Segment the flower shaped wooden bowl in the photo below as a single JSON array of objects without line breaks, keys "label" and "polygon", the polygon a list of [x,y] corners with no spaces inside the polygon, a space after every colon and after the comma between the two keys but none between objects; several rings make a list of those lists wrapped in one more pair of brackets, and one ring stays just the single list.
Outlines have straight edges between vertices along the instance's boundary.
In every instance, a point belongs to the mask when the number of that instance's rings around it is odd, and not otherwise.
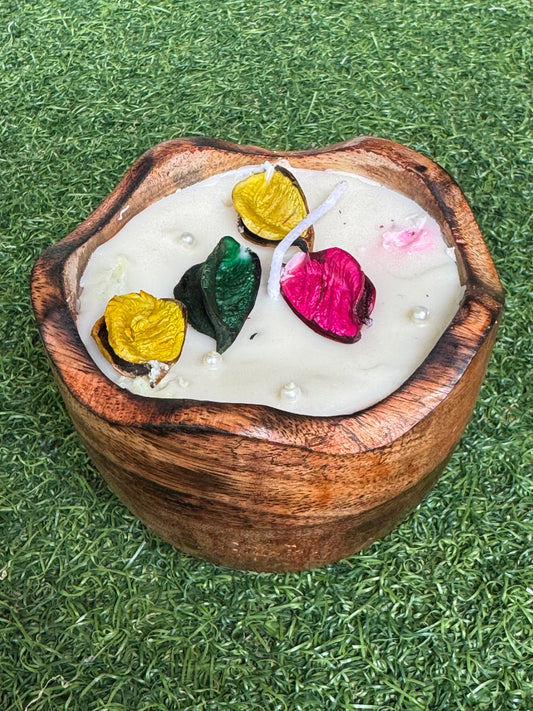
[{"label": "flower shaped wooden bowl", "polygon": [[[67,237],[44,252],[34,266],[31,288],[35,315],[63,399],[84,446],[113,491],[146,525],[179,549],[232,567],[268,571],[296,570],[320,566],[346,557],[389,532],[429,491],[446,464],[473,411],[496,334],[504,298],[502,286],[465,198],[453,179],[435,163],[409,149],[386,140],[363,137],[319,150],[280,153],[201,138],[172,140],[152,148],[137,161],[101,206]],[[402,387],[374,406],[350,416],[318,417],[295,415],[264,406],[143,398],[121,389],[106,378],[91,359],[81,341],[75,323],[80,277],[92,252],[121,229],[127,220],[160,198],[217,173],[282,157],[288,158],[295,168],[346,170],[374,179],[412,198],[437,220],[449,245],[455,247],[465,294],[455,318],[426,360]]]}]

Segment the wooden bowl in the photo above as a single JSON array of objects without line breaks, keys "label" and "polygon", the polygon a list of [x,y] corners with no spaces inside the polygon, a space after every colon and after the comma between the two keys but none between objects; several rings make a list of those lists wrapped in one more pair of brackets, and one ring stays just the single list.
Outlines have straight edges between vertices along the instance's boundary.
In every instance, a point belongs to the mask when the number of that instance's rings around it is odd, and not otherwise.
[{"label": "wooden bowl", "polygon": [[[31,287],[35,315],[63,400],[84,445],[113,492],[151,529],[178,548],[220,564],[262,571],[286,571],[317,567],[346,557],[389,532],[428,492],[444,468],[473,411],[496,334],[504,299],[502,286],[464,195],[450,176],[434,162],[405,147],[383,139],[364,137],[321,149],[283,153],[202,138],[171,140],[152,148],[137,161],[102,205],[69,235],[43,253],[34,266]],[[80,277],[92,252],[150,203],[209,176],[237,167],[287,157],[295,168],[332,169],[352,172],[374,179],[416,201],[437,220],[449,245],[455,247],[466,295],[454,319],[426,360],[402,387],[374,406],[350,416],[316,417],[291,414],[263,406],[138,397],[110,382],[93,363],[80,339],[75,323]]]}]

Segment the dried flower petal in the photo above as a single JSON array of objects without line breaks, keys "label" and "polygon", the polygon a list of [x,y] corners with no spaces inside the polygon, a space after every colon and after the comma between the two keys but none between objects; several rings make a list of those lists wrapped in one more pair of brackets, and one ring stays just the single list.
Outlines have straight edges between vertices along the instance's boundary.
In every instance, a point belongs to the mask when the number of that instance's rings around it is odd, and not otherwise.
[{"label": "dried flower petal", "polygon": [[190,325],[199,332],[209,336],[216,340],[216,332],[205,306],[201,282],[202,273],[205,262],[193,266],[186,271],[173,291],[175,299],[185,304],[187,308],[188,320]]},{"label": "dried flower petal", "polygon": [[373,310],[375,299],[375,289],[355,258],[347,252],[339,248],[333,247],[318,252],[296,254],[285,267],[281,279],[281,292],[291,308],[302,320],[319,333],[342,342],[353,343],[360,339],[362,326],[370,324],[370,314]]},{"label": "dried flower petal", "polygon": [[383,233],[382,238],[382,244],[385,249],[395,248],[406,251],[408,253],[416,253],[425,252],[435,247],[437,235],[434,229],[426,223],[425,216],[417,219],[411,220],[409,224],[399,229],[392,229]]},{"label": "dried flower petal", "polygon": [[[295,177],[285,168],[276,165],[269,179],[265,172],[253,174],[235,186],[232,193],[233,204],[239,215],[239,228],[243,236],[259,244],[275,244],[284,238],[309,212],[305,196]],[[314,230],[310,226],[301,237],[308,249],[312,249],[314,240]]]},{"label": "dried flower petal", "polygon": [[143,291],[114,297],[108,302],[104,316],[108,333],[109,342],[115,353],[126,361],[137,363],[153,360],[164,362],[174,361],[180,355],[185,335],[186,319],[182,306],[172,299],[159,299]]},{"label": "dried flower petal", "polygon": [[150,368],[147,363],[131,363],[117,356],[114,352],[109,343],[107,329],[104,316],[102,316],[94,325],[91,331],[91,334],[97,345],[100,351],[104,356],[115,368],[120,373],[128,377],[135,377],[149,374]]},{"label": "dried flower petal", "polygon": [[187,322],[186,309],[182,304],[172,299],[159,299],[143,291],[113,297],[108,303],[103,317],[96,322],[92,330],[92,335],[100,350],[119,372],[130,377],[149,374],[153,385],[158,382],[166,373],[171,365],[177,361],[181,353],[185,336]]},{"label": "dried flower petal", "polygon": [[186,305],[190,318],[191,325],[202,333],[215,338],[218,352],[223,353],[233,342],[242,328],[256,301],[261,275],[261,266],[258,256],[249,249],[242,246],[230,236],[224,236],[204,263],[191,267],[184,275],[174,290],[174,296]]}]

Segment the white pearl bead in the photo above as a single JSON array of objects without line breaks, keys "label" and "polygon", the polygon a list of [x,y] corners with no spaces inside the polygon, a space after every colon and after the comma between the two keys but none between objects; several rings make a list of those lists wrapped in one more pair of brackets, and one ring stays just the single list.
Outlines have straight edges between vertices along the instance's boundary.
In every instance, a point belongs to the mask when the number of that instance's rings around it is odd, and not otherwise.
[{"label": "white pearl bead", "polygon": [[301,395],[301,391],[300,387],[291,381],[290,383],[283,385],[280,391],[280,397],[285,400],[294,401]]},{"label": "white pearl bead", "polygon": [[216,369],[220,366],[222,362],[222,358],[221,354],[215,351],[210,351],[204,355],[202,361],[204,365],[205,365],[210,369]]},{"label": "white pearl bead", "polygon": [[421,324],[425,323],[429,317],[429,309],[423,306],[415,306],[410,313],[410,318],[414,323]]},{"label": "white pearl bead", "polygon": [[188,249],[193,247],[196,241],[194,235],[189,232],[184,232],[179,236],[178,240],[180,245]]}]

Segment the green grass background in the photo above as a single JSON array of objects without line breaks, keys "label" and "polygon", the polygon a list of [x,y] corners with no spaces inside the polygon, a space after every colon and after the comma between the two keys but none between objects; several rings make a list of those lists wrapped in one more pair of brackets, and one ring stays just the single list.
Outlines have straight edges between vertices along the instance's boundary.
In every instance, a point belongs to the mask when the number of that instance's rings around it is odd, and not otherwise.
[{"label": "green grass background", "polygon": [[[186,710],[443,710],[533,709],[532,661],[531,368],[532,61],[531,8],[527,0],[375,0],[203,0],[116,0],[0,0],[0,370],[0,710],[90,709],[111,711]],[[507,291],[506,315],[473,419],[439,484],[413,515],[383,541],[339,564],[300,574],[256,574],[217,567],[175,551],[146,530],[107,489],[78,442],[55,387],[32,316],[28,288],[31,265],[42,250],[68,233],[100,203],[135,159],[150,146],[168,138],[195,134],[289,150],[319,146],[366,134],[391,138],[432,157],[455,177],[467,195]]]}]

